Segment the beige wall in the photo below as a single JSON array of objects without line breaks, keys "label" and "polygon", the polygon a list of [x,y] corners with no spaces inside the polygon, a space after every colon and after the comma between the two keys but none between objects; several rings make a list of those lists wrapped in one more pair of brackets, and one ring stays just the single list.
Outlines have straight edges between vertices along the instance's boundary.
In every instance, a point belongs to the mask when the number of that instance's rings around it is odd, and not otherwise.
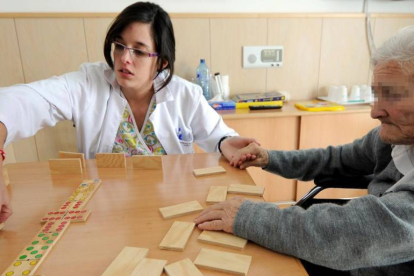
[{"label": "beige wall", "polygon": [[[187,79],[193,78],[200,58],[205,58],[212,71],[230,75],[230,94],[279,90],[285,90],[291,93],[293,99],[310,99],[320,95],[325,95],[327,86],[335,84],[340,85],[368,84],[370,80],[369,55],[365,27],[365,19],[363,15],[307,14],[294,15],[248,14],[241,15],[233,14],[222,15],[218,14],[172,14],[177,46],[176,74]],[[114,15],[69,14],[35,15],[14,15],[0,14],[0,87],[9,86],[16,83],[30,82],[77,69],[82,62],[103,60],[102,47],[105,33]],[[8,162],[25,162],[49,159],[56,156],[58,150],[76,151],[76,140],[74,128],[70,122],[64,122],[52,129],[44,129],[33,137],[18,142],[7,148]],[[283,45],[285,49],[284,64],[282,68],[260,69],[242,69],[242,46]],[[375,42],[379,45],[401,27],[414,24],[414,14],[410,15],[374,15],[372,21]]]}]

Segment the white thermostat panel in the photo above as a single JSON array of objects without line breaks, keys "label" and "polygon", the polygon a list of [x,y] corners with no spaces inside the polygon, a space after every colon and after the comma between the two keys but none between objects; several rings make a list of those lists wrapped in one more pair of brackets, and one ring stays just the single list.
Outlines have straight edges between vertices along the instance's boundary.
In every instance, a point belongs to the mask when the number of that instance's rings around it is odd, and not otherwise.
[{"label": "white thermostat panel", "polygon": [[283,46],[243,46],[243,68],[264,68],[281,67],[283,64]]}]

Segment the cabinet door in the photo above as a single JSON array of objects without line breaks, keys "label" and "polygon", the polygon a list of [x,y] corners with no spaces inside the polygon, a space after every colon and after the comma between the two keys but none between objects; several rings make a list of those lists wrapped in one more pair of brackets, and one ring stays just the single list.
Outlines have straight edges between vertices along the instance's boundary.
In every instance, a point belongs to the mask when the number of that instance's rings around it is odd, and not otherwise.
[{"label": "cabinet door", "polygon": [[[303,115],[301,120],[299,149],[320,148],[324,148],[330,145],[334,146],[353,142],[354,140],[363,136],[368,133],[371,129],[380,125],[379,121],[371,118],[369,113],[354,113],[352,114],[335,114],[304,116]],[[366,190],[340,189],[328,189],[321,192],[317,197],[320,198],[344,198],[361,196],[367,194]],[[296,200],[298,200],[310,190],[314,186],[314,182],[304,182],[298,181],[297,188],[297,193]]]},{"label": "cabinet door", "polygon": [[[225,119],[225,123],[239,133],[240,136],[256,138],[261,144],[263,148],[270,149],[291,150],[295,150],[298,148],[299,134],[299,116],[293,116],[291,117],[263,118],[241,119]],[[264,197],[267,202],[283,201],[291,201],[295,199],[296,189],[296,180],[286,179],[271,173],[264,171],[260,168],[254,168],[256,167],[247,169],[255,183],[257,185],[265,187],[265,192]]]}]

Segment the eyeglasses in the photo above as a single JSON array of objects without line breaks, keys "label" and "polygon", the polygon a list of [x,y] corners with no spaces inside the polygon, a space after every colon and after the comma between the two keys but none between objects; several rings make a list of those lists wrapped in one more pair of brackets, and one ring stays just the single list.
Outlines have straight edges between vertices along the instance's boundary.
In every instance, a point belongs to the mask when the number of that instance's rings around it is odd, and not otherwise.
[{"label": "eyeglasses", "polygon": [[151,53],[143,51],[139,49],[128,47],[118,42],[114,41],[113,43],[112,41],[112,50],[114,54],[115,55],[119,56],[123,54],[126,49],[129,50],[130,54],[133,59],[139,59],[149,57],[158,57],[159,55],[159,53]]}]

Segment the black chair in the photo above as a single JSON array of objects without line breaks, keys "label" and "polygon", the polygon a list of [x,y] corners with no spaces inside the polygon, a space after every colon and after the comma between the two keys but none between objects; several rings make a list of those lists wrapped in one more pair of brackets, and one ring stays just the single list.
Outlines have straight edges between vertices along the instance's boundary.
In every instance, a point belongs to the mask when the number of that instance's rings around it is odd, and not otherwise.
[{"label": "black chair", "polygon": [[325,189],[330,188],[336,188],[359,189],[366,189],[368,185],[373,179],[373,175],[361,176],[348,176],[333,175],[329,176],[319,176],[314,179],[315,186],[304,196],[294,205],[299,206],[305,209],[314,204],[323,203],[333,203],[337,204],[342,205],[349,201],[349,198],[343,199],[315,199],[314,197],[320,192]]},{"label": "black chair", "polygon": [[[315,199],[314,197],[320,192],[325,189],[330,188],[341,188],[362,189],[366,189],[368,185],[373,178],[373,175],[352,177],[346,176],[335,175],[331,176],[319,176],[314,179],[315,186],[304,196],[294,205],[299,206],[305,209],[314,204],[325,203],[333,203],[343,205],[351,199]],[[317,265],[314,264],[301,259],[303,265],[310,276],[329,275],[342,276],[346,276],[350,275],[349,271],[340,271]]]}]

